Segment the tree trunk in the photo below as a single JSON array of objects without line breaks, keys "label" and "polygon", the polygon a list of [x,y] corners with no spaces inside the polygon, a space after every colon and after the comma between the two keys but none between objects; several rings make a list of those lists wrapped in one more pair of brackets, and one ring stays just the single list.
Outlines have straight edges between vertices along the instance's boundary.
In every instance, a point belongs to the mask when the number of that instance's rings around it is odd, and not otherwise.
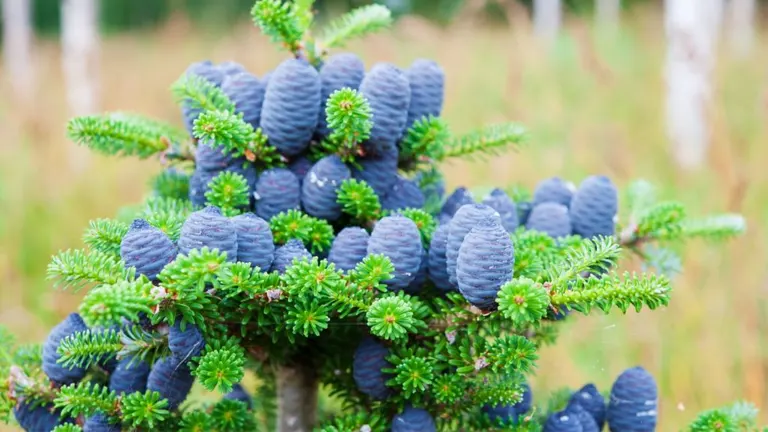
[{"label": "tree trunk", "polygon": [[34,97],[34,70],[32,62],[32,49],[33,33],[31,19],[31,5],[29,0],[2,0],[3,29],[3,49],[5,70],[7,71],[14,95],[18,102],[28,108]]},{"label": "tree trunk", "polygon": [[561,0],[534,0],[533,7],[533,12],[534,32],[536,36],[548,41],[554,40],[558,34],[562,19],[562,9]]},{"label": "tree trunk", "polygon": [[311,365],[302,363],[291,365],[284,365],[277,368],[278,415],[277,424],[278,432],[311,432],[315,426],[318,398],[318,378],[315,370]]},{"label": "tree trunk", "polygon": [[667,87],[667,126],[673,152],[679,166],[686,169],[700,167],[705,160],[710,138],[709,124],[707,111],[711,95],[712,74],[715,62],[715,49],[717,34],[718,6],[719,0],[665,0],[665,18],[667,41],[666,75]]},{"label": "tree trunk", "polygon": [[754,43],[755,35],[755,24],[756,4],[756,0],[730,0],[728,4],[727,16],[728,18],[727,24],[728,24],[727,30],[731,51],[738,57],[744,58],[750,55]]},{"label": "tree trunk", "polygon": [[595,10],[595,19],[600,27],[609,28],[613,28],[617,27],[620,19],[621,0],[597,0]]}]

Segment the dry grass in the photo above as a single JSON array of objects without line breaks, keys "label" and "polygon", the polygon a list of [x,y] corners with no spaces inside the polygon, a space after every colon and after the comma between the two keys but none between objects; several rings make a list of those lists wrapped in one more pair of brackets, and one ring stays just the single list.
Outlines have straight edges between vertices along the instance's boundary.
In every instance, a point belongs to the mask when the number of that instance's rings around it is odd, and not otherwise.
[{"label": "dry grass", "polygon": [[[696,213],[725,210],[745,213],[750,234],[721,248],[694,242],[685,251],[685,274],[678,278],[672,304],[666,310],[621,316],[576,317],[564,327],[558,346],[544,349],[534,384],[539,393],[564,385],[577,386],[592,380],[603,390],[623,368],[641,363],[658,377],[661,389],[661,430],[677,430],[699,410],[743,397],[768,408],[768,346],[763,337],[768,326],[766,230],[763,223],[768,215],[768,157],[766,61],[768,50],[764,34],[753,58],[739,63],[723,55],[719,70],[713,126],[714,141],[708,166],[697,173],[677,173],[667,153],[663,120],[663,26],[656,11],[645,11],[628,22],[620,36],[598,39],[584,22],[569,22],[568,35],[549,51],[521,32],[507,32],[470,24],[442,31],[415,20],[403,21],[392,34],[374,37],[350,47],[363,54],[369,65],[374,61],[393,61],[404,66],[419,55],[437,59],[447,71],[447,98],[445,114],[457,132],[487,122],[515,118],[532,128],[531,145],[523,152],[483,162],[448,164],[449,186],[520,183],[531,186],[547,175],[562,175],[577,181],[591,172],[609,173],[620,185],[640,176],[659,184],[667,197],[679,197]],[[0,288],[0,321],[28,340],[44,338],[45,329],[77,306],[78,295],[53,291],[43,277],[48,256],[59,249],[79,246],[81,230],[90,218],[111,216],[121,205],[141,199],[148,178],[159,169],[155,163],[109,159],[89,155],[65,139],[64,126],[67,118],[57,45],[41,42],[38,57],[41,83],[31,119],[24,120],[22,107],[0,98]],[[283,58],[249,25],[235,26],[228,34],[205,38],[182,22],[173,22],[153,34],[123,36],[107,40],[103,48],[103,110],[133,110],[176,122],[181,118],[169,95],[168,86],[191,61],[208,57],[217,61],[235,59],[261,75]]]}]

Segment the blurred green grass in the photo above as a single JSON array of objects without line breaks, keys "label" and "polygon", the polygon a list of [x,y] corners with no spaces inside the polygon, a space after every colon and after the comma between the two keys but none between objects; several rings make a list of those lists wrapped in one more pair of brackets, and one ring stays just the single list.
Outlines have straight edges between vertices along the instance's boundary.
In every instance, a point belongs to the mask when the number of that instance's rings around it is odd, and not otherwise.
[{"label": "blurred green grass", "polygon": [[[524,30],[493,29],[481,24],[459,24],[443,30],[414,19],[403,19],[392,32],[352,44],[349,49],[362,54],[368,66],[377,61],[391,61],[405,67],[416,57],[430,57],[440,62],[448,73],[445,115],[456,133],[485,123],[513,119],[530,127],[531,140],[523,151],[484,161],[447,163],[448,187],[522,184],[531,188],[542,178],[558,174],[577,182],[593,172],[611,175],[620,186],[639,176],[658,184],[663,198],[679,198],[695,213],[734,211],[746,214],[749,234],[722,247],[692,242],[686,249],[683,274],[678,278],[671,305],[666,310],[607,316],[576,316],[564,325],[558,346],[543,349],[533,387],[539,395],[561,386],[577,387],[593,381],[604,391],[623,369],[640,363],[658,377],[661,391],[661,430],[678,430],[700,410],[744,397],[768,409],[768,349],[766,345],[768,277],[765,222],[768,215],[768,171],[763,168],[768,152],[765,122],[768,111],[768,46],[763,33],[751,58],[738,62],[722,52],[718,69],[712,124],[713,141],[708,166],[695,173],[678,173],[667,150],[664,121],[663,22],[657,10],[647,9],[625,21],[620,34],[597,35],[588,22],[569,20],[564,36],[552,47],[540,46]],[[119,160],[90,155],[64,138],[67,115],[57,44],[41,41],[37,57],[40,83],[35,106],[27,115],[4,96],[0,100],[0,320],[26,341],[43,339],[48,328],[77,307],[80,294],[55,291],[44,278],[49,256],[60,249],[82,246],[81,235],[89,219],[112,216],[120,206],[141,200],[150,176],[160,169],[153,161]],[[180,124],[180,115],[167,89],[190,62],[209,57],[215,61],[238,60],[260,76],[284,58],[246,22],[225,34],[206,34],[176,20],[156,32],[109,37],[102,48],[102,109],[140,112]]]}]

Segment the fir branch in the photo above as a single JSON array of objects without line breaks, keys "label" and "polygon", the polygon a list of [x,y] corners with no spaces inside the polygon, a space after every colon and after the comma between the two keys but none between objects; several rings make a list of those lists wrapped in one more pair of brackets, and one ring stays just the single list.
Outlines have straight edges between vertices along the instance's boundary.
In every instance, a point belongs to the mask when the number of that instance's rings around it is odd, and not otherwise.
[{"label": "fir branch", "polygon": [[145,207],[137,217],[144,218],[148,223],[164,232],[171,240],[176,241],[178,240],[182,226],[193,209],[191,201],[172,198],[153,197],[146,202]]},{"label": "fir branch", "polygon": [[205,194],[207,205],[219,207],[224,215],[230,217],[241,213],[242,209],[248,207],[250,203],[249,190],[249,186],[245,177],[238,173],[230,171],[222,171],[215,177],[210,182],[208,186],[209,190]]},{"label": "fir branch", "polygon": [[342,207],[342,211],[350,215],[357,220],[363,222],[368,222],[376,220],[381,214],[381,205],[378,197],[372,188],[364,180],[348,179],[343,181],[338,190],[337,195],[337,201]]},{"label": "fir branch", "polygon": [[742,215],[734,214],[724,214],[695,219],[688,219],[681,222],[681,237],[688,238],[701,238],[713,240],[722,240],[743,234],[746,230],[746,222]]},{"label": "fir branch", "polygon": [[500,290],[497,299],[500,313],[520,328],[537,323],[546,316],[549,305],[549,295],[542,285],[536,283],[532,280],[527,278],[518,278],[510,281],[503,285]]},{"label": "fir branch", "polygon": [[156,196],[166,198],[187,200],[189,195],[189,185],[190,175],[172,168],[163,171],[152,179],[152,188]]},{"label": "fir branch", "polygon": [[334,238],[334,234],[333,227],[324,219],[316,218],[312,218],[310,225],[310,229],[305,243],[310,251],[314,254],[326,252],[330,249]]},{"label": "fir branch", "polygon": [[241,347],[235,344],[229,344],[220,348],[212,349],[206,349],[197,361],[197,365],[193,373],[208,391],[212,391],[217,390],[222,393],[227,393],[231,390],[233,385],[241,381],[244,373],[245,357],[245,352]]},{"label": "fir branch", "polygon": [[427,212],[421,209],[408,208],[399,212],[403,215],[412,220],[416,225],[421,235],[422,242],[425,248],[428,248],[430,244],[432,236],[437,226],[437,221]]},{"label": "fir branch", "polygon": [[63,424],[61,424],[56,426],[51,432],[83,432],[83,429],[79,426],[75,424],[67,423]]},{"label": "fir branch", "polygon": [[69,249],[54,256],[47,268],[47,279],[57,279],[56,286],[78,290],[88,285],[95,284],[113,284],[124,280],[129,281],[134,279],[136,270],[132,267],[126,269],[124,262],[113,255],[97,251],[86,252],[82,250],[73,250]]},{"label": "fir branch", "polygon": [[386,340],[397,340],[406,337],[408,332],[413,332],[417,328],[412,309],[409,303],[396,295],[376,299],[368,309],[366,316],[368,325],[372,334]]},{"label": "fir branch", "polygon": [[330,310],[328,307],[322,304],[316,299],[311,299],[305,298],[292,303],[287,310],[287,324],[294,334],[300,334],[305,337],[314,336],[319,336],[322,331],[328,328]]},{"label": "fir branch", "polygon": [[437,377],[432,387],[436,401],[439,403],[451,405],[457,403],[465,396],[466,392],[467,382],[460,376],[456,374],[444,374]]},{"label": "fir branch", "polygon": [[102,331],[96,330],[89,330],[76,333],[66,337],[61,341],[57,351],[60,357],[57,362],[66,367],[73,367],[88,368],[93,364],[99,363],[113,357],[123,349],[120,333],[112,329]]},{"label": "fir branch", "polygon": [[97,219],[89,222],[89,228],[84,235],[83,239],[85,243],[93,250],[118,257],[120,254],[120,248],[122,239],[128,231],[128,225],[119,221],[107,219]]},{"label": "fir branch", "polygon": [[76,417],[80,415],[90,416],[99,411],[108,415],[115,415],[118,400],[114,391],[110,391],[108,388],[92,382],[80,382],[82,383],[68,385],[61,387],[57,396],[54,400],[54,406],[61,409],[61,416],[72,416]]},{"label": "fir branch", "polygon": [[522,380],[522,376],[516,372],[511,374],[501,374],[490,377],[484,377],[480,379],[473,380],[472,385],[475,391],[472,397],[474,405],[480,405],[487,404],[492,406],[501,405],[513,405],[522,399],[523,389],[521,384]]},{"label": "fir branch", "polygon": [[132,358],[131,363],[138,361],[143,361],[149,364],[153,364],[158,360],[171,354],[168,345],[167,334],[163,334],[146,330],[139,325],[126,326],[120,333],[120,340],[123,347],[117,356],[121,358]]},{"label": "fir branch", "polygon": [[564,260],[550,267],[549,273],[549,277],[552,287],[555,292],[561,292],[566,290],[569,282],[579,277],[581,273],[597,269],[606,269],[618,260],[621,250],[620,246],[616,243],[615,238],[601,236],[591,240],[584,240],[579,247],[567,250],[567,254]]},{"label": "fir branch", "polygon": [[315,256],[310,260],[294,260],[293,264],[286,269],[285,274],[281,276],[282,281],[284,282],[290,294],[298,297],[305,296],[310,296],[315,297],[326,291],[333,291],[338,290],[343,283],[341,271],[336,270],[335,265],[324,260],[319,260]]},{"label": "fir branch", "polygon": [[198,409],[196,410],[186,410],[182,415],[180,426],[180,432],[201,432],[213,430],[213,421],[211,418],[210,414],[204,411]]},{"label": "fir branch", "polygon": [[648,208],[639,216],[635,235],[641,238],[668,239],[678,237],[681,231],[680,223],[685,217],[685,210],[681,203],[674,202],[662,202]]},{"label": "fir branch", "polygon": [[302,32],[306,32],[311,27],[314,17],[313,8],[314,0],[293,0],[293,6],[292,13],[296,18],[299,28]]},{"label": "fir branch", "polygon": [[400,162],[403,167],[412,167],[420,161],[437,160],[443,160],[444,147],[449,141],[451,136],[446,122],[440,117],[430,116],[417,120],[408,130],[400,146],[399,158]]},{"label": "fir branch", "polygon": [[325,423],[321,424],[319,428],[319,432],[339,432],[358,431],[385,432],[389,430],[386,418],[378,413],[372,413],[361,411],[358,412],[342,413],[330,419]]},{"label": "fir branch", "polygon": [[156,305],[156,300],[151,296],[152,284],[146,277],[142,276],[138,279],[130,281],[123,281],[112,284],[102,285],[91,290],[82,300],[79,311],[85,322],[92,326],[98,326],[107,327],[121,323],[124,318],[130,321],[138,321],[140,313],[150,314]]},{"label": "fir branch", "polygon": [[303,29],[302,24],[307,19],[304,17],[298,17],[295,15],[296,9],[292,8],[290,3],[279,0],[258,0],[251,10],[251,15],[254,22],[261,30],[268,37],[275,43],[279,43],[286,49],[297,55],[301,48],[301,43],[303,35]]},{"label": "fir branch", "polygon": [[394,369],[395,375],[387,384],[399,386],[406,397],[410,397],[417,393],[423,393],[430,387],[434,378],[432,361],[423,357],[412,356],[400,360]]},{"label": "fir branch", "polygon": [[551,294],[551,303],[555,306],[563,306],[588,314],[593,307],[599,308],[607,314],[613,306],[625,313],[631,305],[639,312],[644,306],[653,310],[660,306],[668,305],[671,289],[669,279],[664,276],[649,274],[637,275],[626,272],[622,278],[615,274],[609,274],[603,275],[599,278],[591,277],[575,281],[573,290]]},{"label": "fir branch", "polygon": [[169,149],[172,144],[171,139],[178,136],[169,136],[168,131],[154,127],[146,120],[137,116],[133,117],[119,116],[108,113],[107,114],[76,117],[70,120],[67,126],[67,134],[69,138],[77,143],[88,147],[97,152],[108,155],[136,156],[143,159]]},{"label": "fir branch", "polygon": [[214,406],[210,414],[212,422],[215,426],[217,431],[228,432],[234,432],[252,430],[256,430],[255,423],[252,415],[248,410],[245,402],[237,400],[222,399]]},{"label": "fir branch", "polygon": [[346,162],[352,162],[359,153],[358,145],[370,137],[370,132],[373,124],[371,120],[372,112],[368,101],[356,90],[348,88],[343,88],[333,92],[328,98],[325,111],[329,129],[332,131],[325,147],[332,153],[336,153]]},{"label": "fir branch", "polygon": [[472,132],[460,137],[454,139],[445,146],[445,150],[443,158],[460,157],[469,156],[476,153],[481,153],[489,155],[495,155],[508,146],[518,146],[524,142],[527,138],[527,131],[520,125],[513,123],[503,123],[487,126],[480,130]]},{"label": "fir branch", "polygon": [[198,75],[185,73],[172,85],[171,90],[177,102],[192,109],[198,109],[204,111],[219,111],[234,112],[235,107],[234,104],[221,89],[206,79]]},{"label": "fir branch", "polygon": [[383,282],[392,278],[395,269],[388,257],[382,254],[368,254],[364,258],[348,275],[349,280],[353,283],[360,289],[386,291],[386,286]]},{"label": "fir branch", "polygon": [[195,121],[193,130],[195,137],[212,145],[223,147],[225,151],[233,156],[237,157],[245,155],[249,152],[253,152],[255,146],[254,142],[263,137],[266,141],[264,135],[258,136],[252,125],[244,121],[242,113],[235,113],[231,111],[208,111],[201,113]]},{"label": "fir branch", "polygon": [[391,12],[384,6],[375,4],[357,8],[349,12],[332,22],[326,27],[322,41],[323,46],[327,48],[336,48],[343,47],[350,39],[364,36],[373,33],[390,26],[392,22]]},{"label": "fir branch", "polygon": [[537,348],[535,344],[523,336],[515,335],[510,336],[501,336],[490,343],[486,355],[493,371],[497,373],[509,375],[516,373],[521,374],[528,374],[535,366],[535,361],[538,360]]},{"label": "fir branch", "polygon": [[150,430],[169,417],[168,405],[168,401],[162,397],[158,392],[148,390],[144,393],[136,392],[129,394],[123,397],[120,402],[120,406],[124,422],[129,424],[134,427],[149,428]]}]

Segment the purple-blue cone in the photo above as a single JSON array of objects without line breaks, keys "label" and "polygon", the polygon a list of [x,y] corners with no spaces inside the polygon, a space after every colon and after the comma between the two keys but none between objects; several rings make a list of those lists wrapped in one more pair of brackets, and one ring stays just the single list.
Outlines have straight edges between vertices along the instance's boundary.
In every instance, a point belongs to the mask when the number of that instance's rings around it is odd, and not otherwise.
[{"label": "purple-blue cone", "polygon": [[571,220],[566,206],[552,202],[545,202],[534,207],[529,216],[525,227],[530,230],[535,230],[546,234],[553,238],[565,237],[571,234]]},{"label": "purple-blue cone", "polygon": [[271,271],[277,271],[282,275],[288,267],[292,265],[294,259],[305,259],[309,260],[313,257],[307,250],[302,242],[297,239],[291,239],[284,245],[276,249],[274,260],[272,264]]},{"label": "purple-blue cone", "polygon": [[310,215],[315,217],[333,221],[339,218],[342,213],[341,206],[337,201],[337,191],[343,181],[351,177],[350,170],[337,155],[328,155],[317,161],[306,175],[301,186],[301,200],[304,210]]},{"label": "purple-blue cone", "polygon": [[174,356],[169,356],[156,362],[153,366],[149,374],[147,381],[147,390],[156,391],[164,398],[168,400],[168,409],[174,410],[186,399],[194,383],[194,379],[188,366],[179,359]]},{"label": "purple-blue cone", "polygon": [[398,163],[398,151],[394,144],[383,146],[379,153],[375,155],[369,155],[363,158],[356,159],[361,168],[351,167],[351,174],[353,178],[364,181],[370,186],[379,197],[385,196],[389,191],[393,184],[397,181]]},{"label": "purple-blue cone", "polygon": [[375,400],[383,400],[390,394],[390,390],[385,383],[390,377],[381,370],[392,366],[385,358],[389,354],[389,350],[383,345],[370,337],[365,337],[354,352],[353,361],[353,378],[358,389],[363,393]]},{"label": "purple-blue cone", "polygon": [[473,305],[483,310],[491,310],[496,308],[496,296],[502,285],[512,279],[514,262],[514,248],[509,234],[499,223],[498,218],[488,217],[477,224],[465,237],[461,245],[458,256],[456,271],[459,291]]},{"label": "purple-blue cone", "polygon": [[290,170],[283,168],[275,168],[264,171],[261,175],[256,185],[255,192],[256,202],[255,206],[256,214],[267,221],[276,215],[287,210],[296,209],[300,209],[300,192],[299,179]]},{"label": "purple-blue cone", "polygon": [[420,209],[424,206],[425,200],[424,194],[414,181],[398,176],[396,180],[387,193],[381,199],[382,209],[391,211],[408,208],[415,208]]},{"label": "purple-blue cone", "polygon": [[[185,72],[185,75],[196,75],[204,78],[215,86],[219,87],[223,81],[224,75],[221,70],[217,67],[209,60],[205,60],[191,64]],[[185,126],[190,136],[193,134],[193,129],[194,121],[199,115],[201,111],[199,108],[192,107],[187,101],[181,104],[181,108],[184,120]]]},{"label": "purple-blue cone", "polygon": [[513,405],[497,405],[495,406],[485,405],[482,410],[489,416],[492,421],[497,422],[499,419],[503,424],[516,423],[519,417],[531,410],[532,406],[532,392],[528,383],[523,383],[523,394],[520,401]]},{"label": "purple-blue cone", "polygon": [[235,161],[235,158],[227,153],[222,146],[213,145],[209,142],[199,141],[195,153],[195,164],[196,168],[211,172],[217,172],[225,169]]},{"label": "purple-blue cone", "polygon": [[121,241],[120,254],[127,267],[135,267],[137,274],[145,275],[149,280],[155,280],[164,267],[175,259],[178,254],[178,248],[164,232],[152,226],[145,219],[134,219],[127,233]]},{"label": "purple-blue cone", "polygon": [[222,215],[220,209],[214,206],[209,206],[203,209],[192,213],[183,224],[178,243],[180,253],[188,255],[191,250],[204,248],[216,249],[227,254],[227,261],[235,262],[237,258],[237,235],[234,224],[230,219]]},{"label": "purple-blue cone", "polygon": [[368,254],[382,254],[388,257],[394,266],[393,278],[383,281],[391,290],[396,291],[405,289],[415,277],[421,263],[423,248],[419,230],[414,222],[410,219],[400,215],[394,215],[382,218],[374,226],[368,245]]},{"label": "purple-blue cone", "polygon": [[512,232],[519,226],[519,218],[515,204],[503,190],[496,188],[483,200],[483,204],[490,206],[498,212],[500,216],[502,225],[507,232]]},{"label": "purple-blue cone", "polygon": [[483,204],[465,204],[455,214],[448,225],[449,227],[446,253],[447,261],[447,270],[451,284],[458,286],[456,271],[457,262],[460,248],[465,236],[481,221],[489,217],[493,218],[500,226],[501,222],[497,211],[492,208]]},{"label": "purple-blue cone", "polygon": [[517,211],[518,211],[519,223],[520,226],[524,226],[526,225],[533,207],[531,201],[523,201],[516,203]]},{"label": "purple-blue cone", "polygon": [[429,265],[428,252],[426,249],[423,249],[421,261],[418,271],[415,274],[414,279],[410,283],[404,290],[407,293],[412,294],[416,294],[421,291],[427,278],[428,269]]},{"label": "purple-blue cone", "polygon": [[582,182],[574,196],[571,204],[570,215],[574,233],[586,238],[592,238],[600,235],[605,236],[613,236],[615,229],[615,223],[614,219],[618,210],[618,195],[616,187],[607,176],[590,176]]},{"label": "purple-blue cone", "polygon": [[597,389],[595,385],[590,383],[586,385],[572,395],[570,401],[573,402],[577,402],[592,416],[601,431],[605,422],[606,410],[606,406],[604,398]]},{"label": "purple-blue cone", "polygon": [[257,77],[245,71],[237,73],[226,76],[222,84],[221,89],[235,105],[236,113],[243,113],[243,120],[255,128],[260,126],[261,111],[264,98],[265,89],[263,85]]},{"label": "purple-blue cone", "polygon": [[411,93],[411,100],[408,111],[407,128],[411,127],[413,123],[429,115],[437,117],[441,114],[443,104],[445,75],[443,69],[434,61],[426,59],[416,59],[405,73],[409,82]]},{"label": "purple-blue cone", "polygon": [[241,64],[237,62],[229,60],[231,61],[226,61],[218,64],[217,66],[220,71],[224,74],[224,80],[227,76],[236,74],[247,71],[245,67]]},{"label": "purple-blue cone", "polygon": [[436,426],[433,418],[426,410],[419,408],[415,408],[411,406],[407,406],[404,411],[394,416],[392,423],[391,432],[436,432]]},{"label": "purple-blue cone", "polygon": [[475,202],[471,193],[464,187],[459,187],[452,192],[443,204],[440,213],[441,215],[445,215],[452,218],[458,210],[458,209],[467,204],[472,204]]},{"label": "purple-blue cone", "polygon": [[455,290],[455,285],[451,284],[447,269],[447,261],[446,252],[449,226],[446,223],[438,226],[433,233],[428,254],[428,276],[435,286],[440,290],[445,292]]},{"label": "purple-blue cone", "polygon": [[[438,180],[420,188],[427,199],[434,196],[441,200],[445,193],[445,184],[444,180],[441,176]],[[414,177],[413,181],[417,184],[421,186],[421,180],[424,173],[420,172]]]},{"label": "purple-blue cone", "polygon": [[565,410],[567,412],[577,417],[580,424],[583,432],[600,432],[600,429],[594,419],[581,405],[578,401],[571,400]]},{"label": "purple-blue cone", "polygon": [[210,172],[202,169],[196,168],[191,177],[189,183],[189,199],[194,206],[200,207],[205,205],[206,201],[205,193],[209,190],[208,185],[211,180],[220,173],[217,171]]},{"label": "purple-blue cone", "polygon": [[301,155],[298,156],[289,163],[287,167],[289,171],[291,171],[298,178],[300,185],[304,178],[311,168],[313,164],[307,157]]},{"label": "purple-blue cone", "polygon": [[611,432],[651,432],[656,430],[657,420],[658,389],[653,376],[641,367],[635,367],[626,370],[617,378],[612,387],[610,399],[607,410],[606,417]]},{"label": "purple-blue cone", "polygon": [[279,152],[287,156],[294,156],[306,149],[317,125],[318,118],[321,107],[321,87],[320,78],[315,68],[305,61],[294,59],[289,59],[281,63],[271,75],[267,85],[261,115],[261,128],[268,138],[270,144],[277,148]]},{"label": "purple-blue cone", "polygon": [[172,355],[184,363],[188,361],[192,358],[200,355],[205,346],[205,341],[201,332],[197,326],[191,323],[186,323],[182,325],[182,318],[177,318],[173,326],[170,327],[168,337],[168,345]]},{"label": "purple-blue cone", "polygon": [[274,251],[273,236],[269,225],[265,220],[260,218],[251,212],[232,217],[237,233],[238,250],[237,261],[250,263],[252,267],[257,267],[263,271],[267,271],[271,266],[274,256]]},{"label": "purple-blue cone", "polygon": [[86,420],[83,426],[83,432],[121,432],[122,428],[121,424],[116,421],[111,423],[109,418],[103,414],[98,413],[86,418]]},{"label": "purple-blue cone", "polygon": [[60,412],[54,409],[52,405],[29,404],[24,402],[19,402],[13,409],[14,416],[19,426],[26,431],[31,432],[50,432],[58,425],[64,423],[60,418]]},{"label": "purple-blue cone", "polygon": [[58,363],[60,356],[57,351],[60,344],[63,339],[76,333],[88,330],[88,328],[78,313],[71,313],[61,322],[52,328],[43,346],[42,359],[42,370],[52,381],[59,385],[63,385],[75,383],[81,380],[85,375],[88,370],[78,367],[69,368]]},{"label": "purple-blue cone", "polygon": [[373,125],[370,135],[369,143],[375,150],[398,142],[405,131],[411,97],[410,85],[405,74],[400,68],[388,63],[378,63],[366,74],[360,85],[360,92],[368,101],[371,108]]},{"label": "purple-blue cone", "polygon": [[358,227],[346,227],[340,231],[333,241],[328,256],[328,261],[334,264],[336,268],[346,272],[351,270],[364,259],[367,254],[368,243],[370,236],[366,230]]},{"label": "purple-blue cone", "polygon": [[233,385],[232,390],[224,396],[224,399],[237,400],[245,403],[248,409],[251,410],[253,409],[253,401],[251,397],[243,387],[240,383]]},{"label": "purple-blue cone", "polygon": [[565,410],[549,415],[549,417],[543,426],[543,432],[584,432],[577,416]]},{"label": "purple-blue cone", "polygon": [[115,370],[110,376],[109,386],[109,390],[114,391],[119,395],[126,393],[143,392],[146,388],[148,376],[150,372],[150,365],[144,361],[137,358],[128,357],[121,360]]},{"label": "purple-blue cone", "polygon": [[539,204],[547,202],[551,202],[560,204],[569,207],[571,203],[575,190],[575,187],[570,183],[558,177],[553,177],[539,182],[539,183],[534,191],[532,202],[533,207]]},{"label": "purple-blue cone", "polygon": [[321,94],[322,108],[320,111],[317,129],[317,134],[321,137],[327,137],[331,132],[328,128],[325,109],[327,100],[333,92],[343,88],[358,89],[365,74],[365,67],[363,62],[357,55],[350,53],[341,53],[329,57],[322,67],[319,73],[322,87]]}]

